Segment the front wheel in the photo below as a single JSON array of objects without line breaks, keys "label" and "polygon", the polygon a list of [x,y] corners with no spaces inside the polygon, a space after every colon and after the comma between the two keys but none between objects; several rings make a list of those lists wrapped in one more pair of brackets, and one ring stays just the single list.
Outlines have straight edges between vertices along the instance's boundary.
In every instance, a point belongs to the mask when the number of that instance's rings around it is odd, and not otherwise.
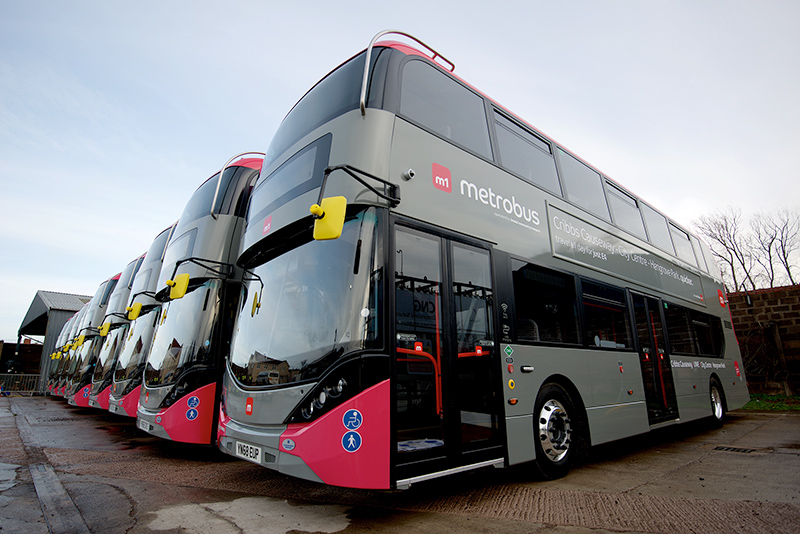
[{"label": "front wheel", "polygon": [[723,391],[721,386],[715,378],[712,378],[710,384],[709,393],[712,412],[712,419],[714,427],[721,427],[725,420],[726,405]]},{"label": "front wheel", "polygon": [[543,478],[550,480],[564,477],[568,472],[576,456],[579,442],[577,428],[578,420],[576,410],[570,396],[559,384],[549,383],[542,387],[537,397],[534,414],[534,420],[535,466]]}]

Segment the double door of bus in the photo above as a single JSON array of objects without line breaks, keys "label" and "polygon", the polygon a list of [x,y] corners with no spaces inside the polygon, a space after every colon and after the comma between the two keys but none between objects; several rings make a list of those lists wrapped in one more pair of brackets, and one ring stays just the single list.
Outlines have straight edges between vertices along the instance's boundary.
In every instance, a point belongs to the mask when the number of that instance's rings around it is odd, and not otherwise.
[{"label": "double door of bus", "polygon": [[395,310],[394,400],[395,468],[398,479],[462,465],[469,465],[501,456],[500,409],[496,362],[498,348],[494,340],[494,297],[490,249],[397,224],[394,228],[394,288]]},{"label": "double door of bus", "polygon": [[678,418],[678,410],[670,358],[667,348],[663,318],[661,312],[661,301],[652,297],[645,296],[634,293],[632,295],[635,323],[638,336],[640,361],[645,393],[649,421],[651,425]]}]

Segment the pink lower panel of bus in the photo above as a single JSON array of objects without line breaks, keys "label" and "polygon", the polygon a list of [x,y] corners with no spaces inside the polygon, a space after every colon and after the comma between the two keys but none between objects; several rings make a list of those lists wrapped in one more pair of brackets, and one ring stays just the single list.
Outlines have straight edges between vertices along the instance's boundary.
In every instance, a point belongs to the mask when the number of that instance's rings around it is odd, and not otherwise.
[{"label": "pink lower panel of bus", "polygon": [[137,417],[138,406],[141,389],[141,385],[138,386],[128,394],[122,397],[118,404],[124,411],[127,416],[135,418]]},{"label": "pink lower panel of bus", "polygon": [[215,404],[216,384],[212,383],[202,387],[183,397],[170,407],[160,411],[156,418],[156,423],[161,425],[172,440],[187,443],[207,444],[211,443]]},{"label": "pink lower panel of bus", "polygon": [[300,457],[311,470],[326,484],[367,489],[390,489],[390,384],[387,380],[368,389],[311,423],[303,424],[290,424],[281,436],[280,448],[281,452]]},{"label": "pink lower panel of bus", "polygon": [[100,406],[104,410],[108,410],[109,406],[110,386],[100,392],[97,396],[95,400]]},{"label": "pink lower panel of bus", "polygon": [[76,406],[83,407],[89,407],[89,396],[91,392],[91,383],[90,385],[85,386],[75,393],[73,397]]}]

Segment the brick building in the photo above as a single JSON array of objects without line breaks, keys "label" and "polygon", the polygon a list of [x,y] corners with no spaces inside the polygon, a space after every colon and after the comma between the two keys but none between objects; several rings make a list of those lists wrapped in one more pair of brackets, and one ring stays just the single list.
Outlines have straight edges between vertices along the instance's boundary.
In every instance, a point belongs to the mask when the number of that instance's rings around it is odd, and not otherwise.
[{"label": "brick building", "polygon": [[729,294],[728,298],[735,331],[738,339],[747,375],[748,384],[751,392],[800,394],[800,285],[782,287]]}]

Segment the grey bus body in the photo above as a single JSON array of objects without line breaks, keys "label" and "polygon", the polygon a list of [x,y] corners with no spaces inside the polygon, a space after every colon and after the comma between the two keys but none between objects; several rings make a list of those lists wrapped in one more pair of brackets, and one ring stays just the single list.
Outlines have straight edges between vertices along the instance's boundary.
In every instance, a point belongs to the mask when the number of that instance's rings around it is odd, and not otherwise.
[{"label": "grey bus body", "polygon": [[61,375],[67,358],[68,349],[65,348],[70,339],[70,335],[74,324],[79,314],[79,310],[73,314],[63,326],[55,345],[55,350],[51,357],[58,360],[57,365],[51,365],[48,381],[48,385],[47,389],[50,394],[56,394],[56,383]]},{"label": "grey bus body", "polygon": [[136,305],[140,306],[138,316],[133,319],[119,342],[118,356],[112,370],[111,388],[107,409],[113,413],[135,418],[145,361],[153,336],[156,318],[159,314],[161,303],[154,298],[167,244],[177,223],[159,233],[146,253],[142,264],[135,276],[130,292],[127,309],[131,309]]},{"label": "grey bus body", "polygon": [[[137,413],[137,427],[157,436],[181,442],[211,444],[214,434],[221,377],[222,359],[228,352],[232,319],[241,291],[242,270],[234,266],[244,222],[244,213],[251,188],[261,166],[261,158],[246,158],[226,167],[203,183],[190,198],[168,243],[156,291],[156,298],[161,304],[150,349],[147,356]],[[171,289],[168,285],[183,276],[190,279],[184,295],[174,300],[170,298]]]},{"label": "grey bus body", "polygon": [[[252,196],[238,264],[246,270],[244,301],[239,310],[224,385],[218,444],[222,451],[294,476],[341,486],[393,489],[467,469],[532,462],[546,479],[565,475],[579,449],[642,433],[654,428],[707,417],[721,423],[725,411],[743,406],[750,397],[721,279],[705,244],[594,168],[478,92],[421,52],[402,44],[386,43],[355,56],[323,79],[298,102],[277,131]],[[341,238],[315,242],[311,205],[336,195],[346,198],[347,210]]]},{"label": "grey bus body", "polygon": [[89,406],[102,409],[108,411],[110,390],[113,373],[122,343],[127,334],[130,323],[127,317],[126,310],[134,280],[146,256],[142,255],[129,263],[121,273],[119,280],[109,298],[105,316],[102,321],[100,347],[93,371],[89,399]]},{"label": "grey bus body", "polygon": [[101,283],[89,303],[77,334],[79,340],[67,374],[65,395],[70,405],[85,407],[89,407],[89,396],[91,392],[91,381],[96,361],[102,345],[103,339],[100,335],[100,328],[111,295],[119,280],[120,273]]}]

